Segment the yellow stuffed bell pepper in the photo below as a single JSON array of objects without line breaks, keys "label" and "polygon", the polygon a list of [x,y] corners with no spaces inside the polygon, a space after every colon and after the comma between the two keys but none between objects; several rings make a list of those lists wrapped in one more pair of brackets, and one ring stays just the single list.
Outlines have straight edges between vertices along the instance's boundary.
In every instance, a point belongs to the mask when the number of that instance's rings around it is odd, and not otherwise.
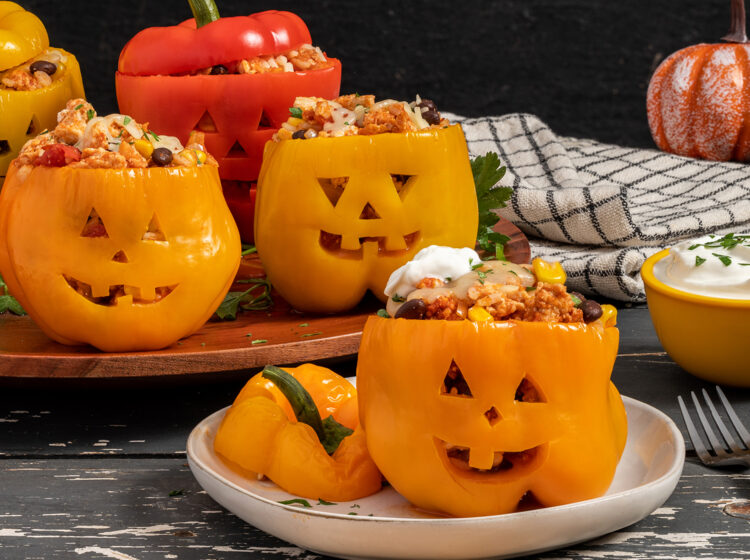
[{"label": "yellow stuffed bell pepper", "polygon": [[[224,200],[216,167],[155,167],[132,169],[79,169],[71,167],[19,166],[12,164],[0,195],[0,272],[12,294],[47,335],[64,344],[90,344],[106,352],[160,349],[199,329],[221,303],[239,266],[240,244],[238,231]],[[102,235],[92,237],[84,231],[93,215],[101,221]]]},{"label": "yellow stuffed bell pepper", "polygon": [[258,252],[270,280],[282,297],[299,310],[318,312],[340,312],[354,307],[369,289],[382,300],[385,285],[391,273],[409,260],[421,249],[430,245],[471,246],[475,244],[478,217],[476,194],[464,136],[459,125],[410,132],[284,140],[267,144],[258,184],[255,217],[255,239]]},{"label": "yellow stuffed bell pepper", "polygon": [[[340,502],[357,499],[376,492],[381,488],[382,478],[367,450],[364,433],[358,425],[356,389],[347,381],[329,370],[312,364],[305,364],[296,368],[281,369],[270,366],[248,382],[225,415],[214,442],[215,451],[237,471],[252,476],[258,473],[266,476],[288,492],[302,497]],[[329,412],[329,417],[321,421],[320,409]]]},{"label": "yellow stuffed bell pepper", "polygon": [[47,33],[41,21],[35,15],[12,2],[0,1],[0,177],[4,177],[11,161],[26,142],[44,130],[55,128],[57,114],[70,98],[78,98],[84,95],[79,64],[73,55],[61,49],[50,48]]},{"label": "yellow stuffed bell pepper", "polygon": [[618,329],[596,323],[490,322],[390,319],[371,317],[365,327],[359,353],[357,373],[361,421],[367,435],[368,450],[384,476],[395,489],[419,508],[461,516],[480,516],[513,512],[525,497],[546,506],[559,505],[601,496],[611,483],[626,440],[627,425],[623,403],[610,378],[618,344]]}]

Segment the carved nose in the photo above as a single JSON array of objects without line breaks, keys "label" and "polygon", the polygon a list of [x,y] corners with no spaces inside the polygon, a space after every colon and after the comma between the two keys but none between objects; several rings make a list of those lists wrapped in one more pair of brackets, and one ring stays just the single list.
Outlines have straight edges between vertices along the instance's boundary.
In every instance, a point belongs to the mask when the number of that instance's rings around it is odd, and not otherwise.
[{"label": "carved nose", "polygon": [[491,408],[487,410],[484,414],[490,426],[494,426],[498,422],[501,420],[501,415],[493,405]]},{"label": "carved nose", "polygon": [[123,263],[128,263],[129,261],[128,257],[127,256],[123,250],[119,250],[112,258],[113,263],[114,262]]}]

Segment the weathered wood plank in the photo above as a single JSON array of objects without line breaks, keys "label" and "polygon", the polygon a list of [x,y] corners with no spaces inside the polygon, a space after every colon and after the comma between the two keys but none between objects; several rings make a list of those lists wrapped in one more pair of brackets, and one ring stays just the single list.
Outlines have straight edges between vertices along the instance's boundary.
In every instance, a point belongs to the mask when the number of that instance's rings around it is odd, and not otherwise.
[{"label": "weathered wood plank", "polygon": [[[6,560],[27,559],[114,558],[122,560],[146,560],[170,558],[233,559],[271,559],[290,558],[307,560],[318,557],[272,537],[246,524],[217,504],[200,489],[182,459],[71,459],[67,460],[0,461],[0,557]],[[639,523],[594,541],[563,550],[544,554],[541,558],[635,558],[652,557],[682,559],[699,557],[726,558],[743,557],[750,531],[748,519],[726,515],[726,505],[744,502],[750,495],[750,475],[734,472],[713,471],[689,460],[676,491],[664,506]]]}]

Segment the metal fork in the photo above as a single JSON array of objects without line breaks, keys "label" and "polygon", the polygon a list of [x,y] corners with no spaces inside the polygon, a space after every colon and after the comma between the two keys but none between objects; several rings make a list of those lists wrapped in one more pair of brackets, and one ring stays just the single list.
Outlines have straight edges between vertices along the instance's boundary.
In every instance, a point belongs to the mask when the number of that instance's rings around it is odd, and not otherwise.
[{"label": "metal fork", "polygon": [[733,428],[740,439],[740,443],[738,443],[721,418],[706,390],[702,390],[703,398],[724,441],[724,444],[716,436],[707,418],[695,393],[691,390],[691,395],[701,426],[709,441],[710,448],[706,447],[690,416],[687,408],[681,396],[678,396],[678,401],[689,436],[695,450],[700,460],[708,466],[743,465],[750,468],[750,434],[742,423],[720,387],[716,386],[717,392]]}]

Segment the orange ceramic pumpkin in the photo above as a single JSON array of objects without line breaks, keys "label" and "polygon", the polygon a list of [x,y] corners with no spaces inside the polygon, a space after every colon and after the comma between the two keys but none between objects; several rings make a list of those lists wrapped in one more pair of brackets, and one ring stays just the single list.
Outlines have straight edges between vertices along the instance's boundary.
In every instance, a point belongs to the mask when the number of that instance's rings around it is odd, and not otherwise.
[{"label": "orange ceramic pumpkin", "polygon": [[701,44],[688,47],[674,53],[659,66],[650,81],[647,97],[647,114],[652,135],[659,149],[684,156],[723,161],[731,160],[750,161],[750,129],[745,118],[750,108],[750,67],[747,63],[750,51],[745,32],[745,13],[743,0],[732,0],[732,29],[724,39],[728,44]]}]

